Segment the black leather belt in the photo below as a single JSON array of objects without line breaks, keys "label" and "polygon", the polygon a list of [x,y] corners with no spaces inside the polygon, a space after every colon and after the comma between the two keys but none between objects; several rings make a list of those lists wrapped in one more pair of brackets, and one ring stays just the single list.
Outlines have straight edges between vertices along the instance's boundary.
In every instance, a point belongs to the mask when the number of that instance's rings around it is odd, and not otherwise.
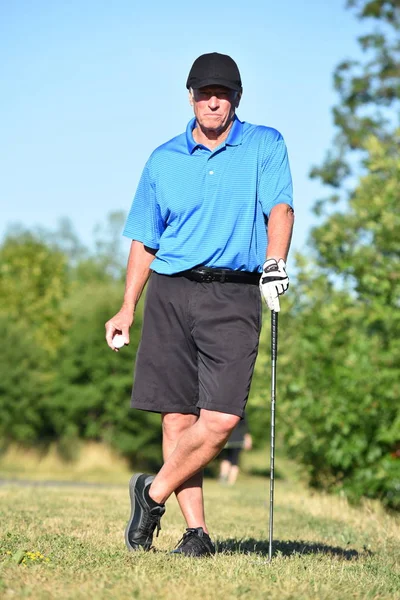
[{"label": "black leather belt", "polygon": [[240,271],[218,268],[211,268],[200,266],[192,269],[180,272],[173,275],[175,277],[182,276],[193,281],[204,283],[218,282],[223,283],[242,283],[255,285],[259,284],[261,273],[256,272]]}]

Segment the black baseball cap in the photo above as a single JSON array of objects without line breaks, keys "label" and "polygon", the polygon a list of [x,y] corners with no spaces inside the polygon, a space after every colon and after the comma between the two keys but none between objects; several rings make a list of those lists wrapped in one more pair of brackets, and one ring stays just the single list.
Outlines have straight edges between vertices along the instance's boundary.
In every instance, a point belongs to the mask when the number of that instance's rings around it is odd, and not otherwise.
[{"label": "black baseball cap", "polygon": [[212,52],[214,53],[203,54],[195,60],[192,66],[186,83],[186,87],[196,89],[210,85],[220,85],[238,91],[242,91],[242,85],[240,73],[236,62],[228,55]]}]

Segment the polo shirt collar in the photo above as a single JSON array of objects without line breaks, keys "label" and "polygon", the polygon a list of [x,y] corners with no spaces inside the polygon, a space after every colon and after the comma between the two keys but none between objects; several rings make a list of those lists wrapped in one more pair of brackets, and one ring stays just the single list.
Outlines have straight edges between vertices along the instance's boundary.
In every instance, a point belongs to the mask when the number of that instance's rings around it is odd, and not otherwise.
[{"label": "polo shirt collar", "polygon": [[235,146],[242,144],[243,130],[243,122],[240,121],[236,115],[235,115],[233,123],[227,139],[225,143],[226,145]]},{"label": "polo shirt collar", "polygon": [[[225,145],[235,146],[242,144],[243,130],[243,121],[242,123],[235,114],[231,129],[225,142]],[[186,129],[186,138],[188,150],[190,154],[200,145],[194,140],[193,135],[193,130],[196,124],[196,119],[192,118],[189,122]]]}]

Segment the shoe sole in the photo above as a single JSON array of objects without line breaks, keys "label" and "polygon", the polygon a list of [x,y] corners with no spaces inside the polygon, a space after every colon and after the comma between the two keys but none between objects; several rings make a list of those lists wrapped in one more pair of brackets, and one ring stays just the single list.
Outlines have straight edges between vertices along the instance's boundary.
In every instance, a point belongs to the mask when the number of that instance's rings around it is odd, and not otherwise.
[{"label": "shoe sole", "polygon": [[[147,549],[142,546],[132,546],[129,540],[128,534],[133,520],[135,509],[135,489],[136,483],[138,479],[144,473],[139,473],[132,476],[129,483],[129,492],[131,504],[131,512],[129,520],[125,530],[125,545],[129,551],[136,551],[142,548],[147,551],[151,549],[149,548]],[[154,476],[150,476],[146,479],[146,483],[154,480]]]}]

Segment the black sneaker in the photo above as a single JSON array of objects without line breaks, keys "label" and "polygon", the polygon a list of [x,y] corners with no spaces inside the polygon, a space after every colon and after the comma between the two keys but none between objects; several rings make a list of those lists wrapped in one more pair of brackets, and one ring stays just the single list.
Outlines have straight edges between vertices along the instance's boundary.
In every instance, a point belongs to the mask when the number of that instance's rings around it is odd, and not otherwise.
[{"label": "black sneaker", "polygon": [[129,485],[129,489],[131,504],[131,514],[125,532],[125,541],[127,548],[131,551],[137,550],[141,547],[146,551],[150,550],[152,544],[154,531],[157,527],[157,537],[160,530],[160,520],[165,511],[165,505],[161,504],[150,506],[145,495],[145,489],[152,483],[154,476],[139,473],[132,476]]},{"label": "black sneaker", "polygon": [[215,548],[208,534],[204,532],[203,528],[200,527],[196,528],[187,528],[182,538],[178,543],[177,547],[172,552],[172,553],[195,557],[207,556],[215,554]]}]

